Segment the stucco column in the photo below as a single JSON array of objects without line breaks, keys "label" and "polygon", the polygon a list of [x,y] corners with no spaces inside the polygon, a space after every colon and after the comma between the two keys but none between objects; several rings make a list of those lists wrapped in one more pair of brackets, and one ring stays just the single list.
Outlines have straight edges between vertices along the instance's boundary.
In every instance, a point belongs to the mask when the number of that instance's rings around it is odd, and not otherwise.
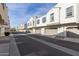
[{"label": "stucco column", "polygon": [[1,36],[6,36],[4,35],[5,29],[3,26],[1,29]]},{"label": "stucco column", "polygon": [[66,28],[68,27],[59,27],[58,30],[58,35],[61,36],[65,36],[65,38],[67,34],[66,33]]},{"label": "stucco column", "polygon": [[64,31],[64,36],[67,37],[67,27],[63,27]]},{"label": "stucco column", "polygon": [[41,28],[41,34],[45,35],[45,28]]},{"label": "stucco column", "polygon": [[34,27],[33,29],[33,33],[35,34],[36,33],[36,29]]}]

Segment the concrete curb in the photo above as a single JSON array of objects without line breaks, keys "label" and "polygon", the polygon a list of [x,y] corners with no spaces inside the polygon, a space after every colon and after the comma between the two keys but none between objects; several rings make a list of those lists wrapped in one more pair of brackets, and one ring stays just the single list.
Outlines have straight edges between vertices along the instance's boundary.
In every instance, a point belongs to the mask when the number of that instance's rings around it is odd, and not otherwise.
[{"label": "concrete curb", "polygon": [[[56,36],[47,36],[45,37],[54,38],[59,40],[63,40],[72,42],[79,43],[79,38],[72,38],[66,37],[62,38],[60,37],[56,38]],[[45,35],[44,34],[44,36],[45,36]]]},{"label": "concrete curb", "polygon": [[16,44],[15,39],[12,35],[10,42],[10,46],[9,55],[12,56],[20,56],[20,53]]},{"label": "concrete curb", "polygon": [[79,52],[68,48],[66,48],[62,46],[52,43],[39,39],[29,36],[29,38],[30,38],[37,41],[49,46],[53,48],[55,48],[59,50],[69,54],[75,56],[79,56]]},{"label": "concrete curb", "polygon": [[[43,36],[55,39],[60,40],[71,41],[69,42],[79,43],[79,38],[75,38],[63,37],[56,37],[56,35],[41,35],[39,36]],[[38,34],[33,34],[36,35],[40,35]],[[29,34],[28,33],[28,35],[29,35]]]}]

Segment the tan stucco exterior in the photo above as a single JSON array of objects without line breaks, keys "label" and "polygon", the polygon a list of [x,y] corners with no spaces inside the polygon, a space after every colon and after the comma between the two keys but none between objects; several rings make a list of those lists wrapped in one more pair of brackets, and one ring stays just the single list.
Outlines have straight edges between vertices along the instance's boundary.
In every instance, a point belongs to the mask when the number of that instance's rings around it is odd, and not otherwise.
[{"label": "tan stucco exterior", "polygon": [[0,36],[5,36],[4,33],[4,32],[9,31],[10,27],[9,19],[8,14],[8,10],[6,4],[2,3],[0,3]]}]

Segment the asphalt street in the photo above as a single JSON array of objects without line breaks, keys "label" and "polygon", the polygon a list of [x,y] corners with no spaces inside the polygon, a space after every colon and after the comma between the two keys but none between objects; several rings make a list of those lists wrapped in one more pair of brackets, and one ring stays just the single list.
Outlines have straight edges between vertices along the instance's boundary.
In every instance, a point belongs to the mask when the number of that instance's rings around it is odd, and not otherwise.
[{"label": "asphalt street", "polygon": [[32,55],[31,56],[35,55],[33,56],[69,56],[69,54],[63,52],[54,48],[52,48],[46,45],[34,40],[29,38],[28,36],[24,35],[20,35],[18,36],[14,36],[15,40],[17,44],[18,50],[19,48],[20,55],[24,56],[28,55],[28,56]]},{"label": "asphalt street", "polygon": [[[15,41],[16,45],[21,56],[69,56],[71,55],[59,50],[46,45],[42,43],[37,41],[30,38],[29,37],[29,36],[24,33],[12,33],[14,34],[13,37]],[[11,51],[12,51],[14,47],[11,47]],[[17,55],[16,51],[15,53],[12,54]],[[14,50],[16,50],[15,48]],[[19,36],[19,34],[20,34],[20,35]],[[24,34],[26,35],[23,35]],[[31,35],[30,34],[30,36],[31,36]],[[13,40],[13,39],[12,38],[12,40]],[[12,46],[12,45],[11,44],[11,46]]]},{"label": "asphalt street", "polygon": [[[13,38],[15,39],[11,39],[15,41],[13,42],[17,44],[15,45],[14,46],[13,48],[12,46],[11,44],[11,51],[13,51],[13,54],[13,55],[18,56],[16,55],[27,56],[70,56],[74,55],[79,56],[79,43],[72,42],[63,40],[59,40],[57,39],[44,36],[40,35],[33,34],[19,33],[13,33]],[[14,49],[15,46],[16,46],[16,49]],[[16,51],[14,53],[13,49],[14,50]]]},{"label": "asphalt street", "polygon": [[79,43],[69,42],[71,41],[60,40],[53,38],[45,37],[47,36],[36,35],[32,34],[34,35],[31,34],[29,35],[27,36],[29,36],[41,39],[49,42],[54,43],[61,46],[71,49],[75,50],[79,52]]}]

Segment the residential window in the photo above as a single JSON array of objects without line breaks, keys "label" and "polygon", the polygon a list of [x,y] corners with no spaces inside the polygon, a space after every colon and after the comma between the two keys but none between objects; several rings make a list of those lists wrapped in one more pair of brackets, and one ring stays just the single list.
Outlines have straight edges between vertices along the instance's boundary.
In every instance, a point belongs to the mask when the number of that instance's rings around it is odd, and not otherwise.
[{"label": "residential window", "polygon": [[74,14],[73,7],[72,5],[70,8],[69,6],[66,10],[66,18],[73,17],[74,16],[73,12]]},{"label": "residential window", "polygon": [[0,20],[2,18],[1,14],[0,16]]},{"label": "residential window", "polygon": [[51,14],[50,15],[50,22],[54,21],[54,13],[53,13]]},{"label": "residential window", "polygon": [[2,21],[2,17],[0,13],[0,18]]},{"label": "residential window", "polygon": [[30,22],[30,26],[32,26],[32,22]]},{"label": "residential window", "polygon": [[43,17],[42,20],[43,23],[47,22],[46,21],[46,17]]},{"label": "residential window", "polygon": [[34,26],[34,22],[33,20],[33,24]]},{"label": "residential window", "polygon": [[29,22],[27,25],[29,26]]},{"label": "residential window", "polygon": [[2,6],[4,10],[4,3],[2,3]]},{"label": "residential window", "polygon": [[39,18],[37,21],[37,24],[41,23],[40,22]]}]

